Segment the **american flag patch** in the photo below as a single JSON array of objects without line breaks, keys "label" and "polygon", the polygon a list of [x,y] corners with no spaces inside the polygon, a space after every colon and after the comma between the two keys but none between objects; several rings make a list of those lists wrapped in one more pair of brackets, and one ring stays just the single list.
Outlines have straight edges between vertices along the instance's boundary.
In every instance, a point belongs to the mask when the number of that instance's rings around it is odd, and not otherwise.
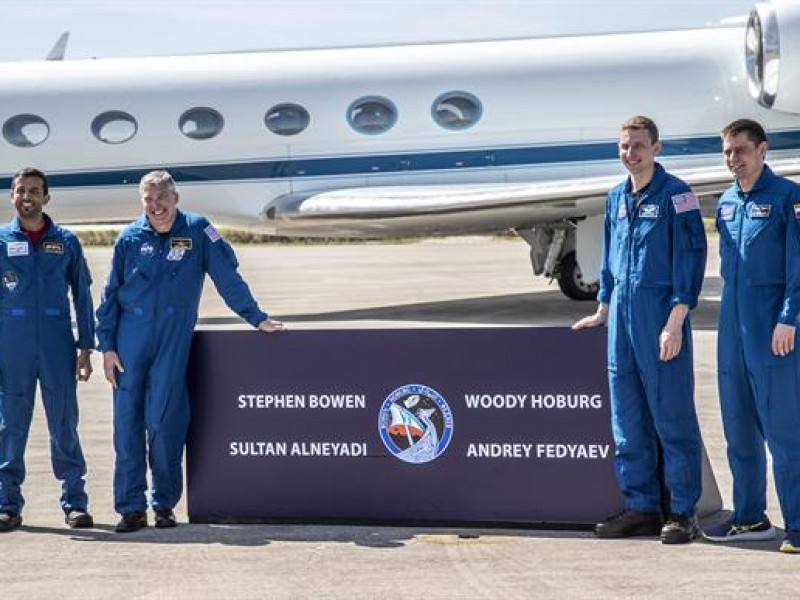
[{"label": "american flag patch", "polygon": [[794,211],[794,215],[796,219],[800,219],[800,204],[794,204],[793,207]]},{"label": "american flag patch", "polygon": [[736,211],[736,204],[726,203],[721,205],[720,210],[720,216],[723,221],[730,221],[734,220],[735,215]]},{"label": "american flag patch", "polygon": [[209,224],[204,230],[205,233],[211,241],[212,243],[217,241],[221,239],[220,235],[214,227],[213,225]]},{"label": "american flag patch", "polygon": [[672,196],[672,202],[676,212],[678,214],[694,210],[699,210],[699,203],[696,196],[693,192],[688,192]]}]

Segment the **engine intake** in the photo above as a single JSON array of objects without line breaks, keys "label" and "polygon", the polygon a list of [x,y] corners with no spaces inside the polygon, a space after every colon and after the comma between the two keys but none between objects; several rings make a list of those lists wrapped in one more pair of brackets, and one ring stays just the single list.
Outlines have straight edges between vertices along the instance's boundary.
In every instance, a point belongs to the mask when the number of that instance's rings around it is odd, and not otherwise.
[{"label": "engine intake", "polygon": [[776,0],[770,3],[758,3],[751,12],[746,29],[745,48],[748,87],[750,94],[761,106],[783,112],[800,113],[800,3],[789,0]]}]

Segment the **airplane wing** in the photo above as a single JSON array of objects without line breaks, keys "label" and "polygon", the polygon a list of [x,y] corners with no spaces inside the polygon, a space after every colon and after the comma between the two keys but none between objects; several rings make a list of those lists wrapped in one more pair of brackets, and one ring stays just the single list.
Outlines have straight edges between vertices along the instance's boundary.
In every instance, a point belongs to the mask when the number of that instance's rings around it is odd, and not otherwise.
[{"label": "airplane wing", "polygon": [[[279,196],[266,206],[262,215],[278,234],[295,235],[325,235],[330,226],[340,234],[343,228],[349,228],[355,238],[379,233],[386,235],[388,229],[394,235],[419,234],[421,228],[431,232],[456,234],[487,231],[487,219],[491,220],[494,230],[527,228],[557,220],[579,219],[603,213],[606,192],[622,179],[623,175],[526,183],[501,183],[415,186],[410,185],[363,187],[302,191]],[[703,168],[668,169],[672,173],[685,180],[704,201],[706,205],[730,186],[732,179],[729,171],[722,166],[713,169]],[[800,177],[800,158],[779,158],[768,161],[774,172],[787,177]]]}]

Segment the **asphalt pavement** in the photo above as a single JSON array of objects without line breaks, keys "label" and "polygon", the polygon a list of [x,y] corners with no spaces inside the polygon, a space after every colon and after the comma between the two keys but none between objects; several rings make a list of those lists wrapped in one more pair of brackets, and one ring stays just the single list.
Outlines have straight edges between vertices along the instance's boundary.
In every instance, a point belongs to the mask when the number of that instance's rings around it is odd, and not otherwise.
[{"label": "asphalt pavement", "polygon": [[[793,598],[800,594],[800,557],[778,553],[779,541],[721,546],[700,541],[686,546],[664,546],[657,539],[598,540],[590,532],[517,529],[300,525],[187,525],[185,499],[175,510],[182,525],[172,530],[148,529],[122,536],[113,532],[112,480],[111,393],[102,376],[99,356],[95,355],[92,381],[80,385],[81,437],[90,471],[87,486],[97,527],[89,530],[69,530],[58,505],[59,487],[51,472],[47,435],[41,405],[38,401],[28,447],[24,523],[20,530],[0,535],[0,599],[114,598],[575,598]],[[594,304],[568,301],[554,285],[531,275],[524,242],[476,237],[394,244],[238,246],[241,271],[266,309],[293,329],[518,325],[566,326],[594,309]],[[717,399],[715,353],[719,283],[717,254],[712,250],[701,304],[694,314],[698,412],[707,450],[723,499],[730,506],[731,488]],[[243,327],[208,283],[200,310],[200,327],[225,329]],[[87,255],[95,281],[93,291],[96,302],[108,270],[110,248],[88,248]],[[777,526],[783,524],[770,476],[768,515]],[[708,522],[726,518],[722,512]]]}]

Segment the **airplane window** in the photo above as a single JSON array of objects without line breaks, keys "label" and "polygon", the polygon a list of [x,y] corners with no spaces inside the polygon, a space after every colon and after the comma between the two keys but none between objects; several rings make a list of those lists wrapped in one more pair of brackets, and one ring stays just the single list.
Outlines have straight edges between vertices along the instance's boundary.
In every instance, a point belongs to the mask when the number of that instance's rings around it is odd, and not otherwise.
[{"label": "airplane window", "polygon": [[397,120],[397,111],[393,103],[382,97],[369,97],[357,100],[351,104],[347,111],[347,118],[350,125],[353,129],[362,134],[373,135],[384,133],[394,126]]},{"label": "airplane window", "polygon": [[218,112],[210,108],[198,107],[185,111],[181,116],[179,120],[179,128],[184,135],[192,139],[201,140],[209,139],[214,137],[222,131],[224,123],[222,115]]},{"label": "airplane window", "polygon": [[50,131],[49,126],[45,120],[37,115],[29,114],[21,114],[10,118],[5,122],[2,129],[3,135],[7,142],[18,147],[32,147],[37,146],[44,142],[49,136]]},{"label": "airplane window", "polygon": [[300,133],[306,129],[310,123],[310,116],[307,110],[301,106],[291,103],[283,103],[272,107],[267,112],[265,116],[265,126],[272,132],[278,135],[287,136],[295,135]]},{"label": "airplane window", "polygon": [[482,113],[482,108],[479,100],[471,94],[464,92],[450,92],[439,96],[432,104],[432,115],[435,122],[444,128],[454,130],[466,129],[478,122]]},{"label": "airplane window", "polygon": [[126,142],[135,136],[138,129],[138,125],[134,117],[124,111],[106,111],[99,115],[92,121],[91,128],[92,133],[99,141],[110,144],[118,144]]}]

